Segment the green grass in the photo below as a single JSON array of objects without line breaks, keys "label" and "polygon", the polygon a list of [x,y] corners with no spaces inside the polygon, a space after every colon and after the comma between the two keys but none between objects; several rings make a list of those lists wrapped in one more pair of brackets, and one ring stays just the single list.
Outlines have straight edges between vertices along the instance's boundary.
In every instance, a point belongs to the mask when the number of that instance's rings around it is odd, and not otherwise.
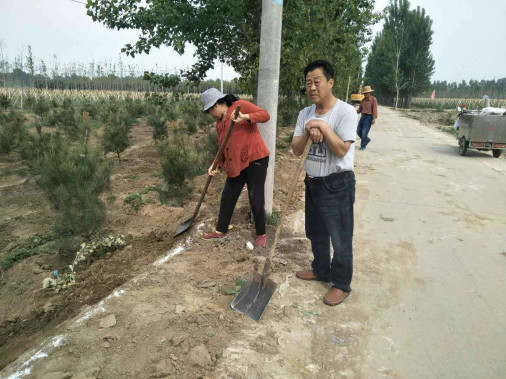
[{"label": "green grass", "polygon": [[150,192],[154,191],[158,192],[160,191],[158,187],[150,186],[138,192],[130,194],[124,199],[124,203],[127,204],[132,204],[133,206],[135,211],[138,212],[141,206],[147,203],[152,203],[153,199],[148,199],[144,200],[142,196]]},{"label": "green grass", "polygon": [[287,148],[290,144],[293,138],[293,132],[289,134],[282,138],[277,140],[276,146],[278,149],[282,149]]},{"label": "green grass", "polygon": [[[272,213],[270,214],[266,214],[266,224],[269,225],[274,225],[274,226],[278,225],[281,213],[279,210],[273,209]],[[252,212],[249,216],[249,222],[250,224],[254,224],[254,220]]]},{"label": "green grass", "polygon": [[124,174],[123,179],[128,179],[133,180],[138,179],[138,175],[132,174],[127,174],[129,175],[125,175]]},{"label": "green grass", "polygon": [[155,172],[157,171],[153,172],[150,175],[151,178],[156,178],[163,179],[163,174],[160,172]]},{"label": "green grass", "polygon": [[266,214],[266,223],[269,225],[278,225],[281,213],[281,212],[275,209],[274,208],[271,214]]},{"label": "green grass", "polygon": [[3,256],[0,260],[0,266],[4,271],[12,267],[15,263],[25,259],[33,255],[37,255],[40,251],[37,248],[55,239],[54,233],[50,231],[42,235],[36,234],[28,239],[23,246],[9,252]]}]

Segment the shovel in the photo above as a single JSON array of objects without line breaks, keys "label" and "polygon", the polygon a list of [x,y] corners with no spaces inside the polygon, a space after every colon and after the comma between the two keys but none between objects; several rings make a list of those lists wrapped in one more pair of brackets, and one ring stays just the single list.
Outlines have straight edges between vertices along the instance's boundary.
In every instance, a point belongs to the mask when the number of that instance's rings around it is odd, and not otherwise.
[{"label": "shovel", "polygon": [[267,258],[261,275],[254,271],[249,279],[230,306],[235,310],[242,313],[253,320],[258,322],[272,295],[275,291],[277,286],[276,283],[267,277],[271,264],[283,222],[290,202],[294,192],[303,166],[313,142],[310,137],[309,138],[302,155],[293,180],[292,185],[288,194],[282,211],[279,220],[276,230],[274,240],[270,250],[269,257]]},{"label": "shovel", "polygon": [[[191,227],[195,220],[197,216],[202,203],[211,181],[213,177],[209,175],[206,183],[202,192],[200,199],[192,216],[181,224],[178,228],[177,232],[174,236],[174,238],[184,233]],[[221,159],[223,152],[233,128],[235,121],[232,121],[227,131],[224,139],[213,162],[212,171],[216,170],[218,163]],[[238,105],[234,113],[234,120],[238,117],[241,107],[242,106]]]}]

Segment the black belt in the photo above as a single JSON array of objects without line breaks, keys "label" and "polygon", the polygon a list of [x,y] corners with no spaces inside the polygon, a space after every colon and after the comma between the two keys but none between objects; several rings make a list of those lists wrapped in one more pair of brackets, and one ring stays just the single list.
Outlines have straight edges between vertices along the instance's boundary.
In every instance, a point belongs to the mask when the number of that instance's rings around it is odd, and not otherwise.
[{"label": "black belt", "polygon": [[362,116],[374,116],[371,114],[366,114],[362,113]]},{"label": "black belt", "polygon": [[323,183],[324,182],[331,182],[337,180],[344,180],[342,179],[353,177],[353,171],[342,171],[344,172],[330,174],[330,175],[322,177],[316,177],[310,176],[306,174],[305,181],[311,184],[315,184],[318,185]]}]

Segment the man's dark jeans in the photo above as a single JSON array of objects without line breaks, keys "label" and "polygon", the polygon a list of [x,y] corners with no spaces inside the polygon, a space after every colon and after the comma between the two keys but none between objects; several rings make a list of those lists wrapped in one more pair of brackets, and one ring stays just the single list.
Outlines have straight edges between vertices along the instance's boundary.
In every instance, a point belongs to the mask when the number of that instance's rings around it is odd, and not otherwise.
[{"label": "man's dark jeans", "polygon": [[361,139],[361,147],[365,148],[367,145],[371,140],[368,136],[372,123],[372,115],[362,115],[359,122],[357,129],[357,133],[358,135]]},{"label": "man's dark jeans", "polygon": [[247,168],[243,169],[237,177],[231,178],[227,178],[224,189],[222,193],[219,216],[218,218],[217,231],[223,233],[227,233],[235,206],[245,183],[247,184],[249,200],[254,219],[257,236],[266,234],[265,219],[265,202],[264,189],[269,159],[269,155],[267,157],[252,161]]},{"label": "man's dark jeans", "polygon": [[[311,242],[314,259],[312,265],[313,273],[323,281],[331,281],[335,287],[346,292],[351,292],[350,284],[353,272],[353,252],[352,245],[354,221],[354,213],[353,209],[355,198],[355,177],[352,170],[337,174],[333,174],[322,178],[312,178],[306,175],[305,210],[305,221],[306,235]],[[330,242],[332,242],[334,253],[332,261],[330,255]]]}]

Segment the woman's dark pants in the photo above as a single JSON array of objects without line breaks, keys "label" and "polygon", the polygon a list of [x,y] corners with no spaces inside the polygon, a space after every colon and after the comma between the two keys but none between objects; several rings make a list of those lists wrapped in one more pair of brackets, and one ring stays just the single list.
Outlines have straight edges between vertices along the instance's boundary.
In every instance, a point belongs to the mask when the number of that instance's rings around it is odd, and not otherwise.
[{"label": "woman's dark pants", "polygon": [[224,189],[222,193],[220,209],[217,228],[217,231],[221,233],[227,233],[235,206],[245,183],[247,184],[249,200],[254,218],[256,231],[257,235],[261,235],[266,234],[265,221],[265,207],[264,187],[267,171],[269,156],[255,161],[250,162],[249,166],[240,172],[239,176],[232,178],[227,178]]}]

